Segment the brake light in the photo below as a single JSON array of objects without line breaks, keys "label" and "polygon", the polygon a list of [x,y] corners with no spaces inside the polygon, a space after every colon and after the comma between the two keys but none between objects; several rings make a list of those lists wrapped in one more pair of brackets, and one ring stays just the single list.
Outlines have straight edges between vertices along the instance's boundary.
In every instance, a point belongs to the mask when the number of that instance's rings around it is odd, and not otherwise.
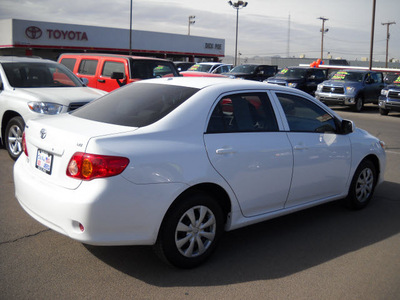
[{"label": "brake light", "polygon": [[123,172],[129,163],[129,159],[124,157],[99,155],[77,152],[72,157],[68,165],[66,173],[69,177],[75,178],[83,180],[91,180],[97,178],[103,178],[108,177],[115,176]]},{"label": "brake light", "polygon": [[22,143],[22,149],[25,154],[28,158],[28,155],[29,157],[26,144],[25,131],[24,131],[22,136],[22,140],[21,145]]}]

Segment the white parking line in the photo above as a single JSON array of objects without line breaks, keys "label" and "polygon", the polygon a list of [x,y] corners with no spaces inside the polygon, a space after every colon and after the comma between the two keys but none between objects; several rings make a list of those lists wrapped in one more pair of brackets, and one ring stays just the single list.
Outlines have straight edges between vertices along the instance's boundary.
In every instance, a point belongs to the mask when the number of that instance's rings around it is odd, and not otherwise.
[{"label": "white parking line", "polygon": [[390,151],[386,150],[386,153],[395,154],[396,154],[400,155],[400,152],[392,151]]}]

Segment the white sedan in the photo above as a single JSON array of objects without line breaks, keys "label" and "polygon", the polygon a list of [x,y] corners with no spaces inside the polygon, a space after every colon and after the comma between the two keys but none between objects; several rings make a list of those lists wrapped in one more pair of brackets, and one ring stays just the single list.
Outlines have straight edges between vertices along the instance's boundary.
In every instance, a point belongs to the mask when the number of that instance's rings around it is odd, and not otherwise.
[{"label": "white sedan", "polygon": [[357,127],[350,120],[343,120],[326,106],[299,90],[256,82],[217,78],[169,78],[142,81],[121,88],[69,114],[29,121],[26,127],[23,140],[24,152],[14,166],[16,196],[22,207],[35,219],[52,229],[84,243],[95,245],[153,245],[164,260],[173,265],[185,268],[195,267],[206,260],[214,250],[222,233],[330,201],[343,199],[349,207],[356,209],[365,207],[371,199],[375,186],[383,180],[386,158],[383,142]]}]

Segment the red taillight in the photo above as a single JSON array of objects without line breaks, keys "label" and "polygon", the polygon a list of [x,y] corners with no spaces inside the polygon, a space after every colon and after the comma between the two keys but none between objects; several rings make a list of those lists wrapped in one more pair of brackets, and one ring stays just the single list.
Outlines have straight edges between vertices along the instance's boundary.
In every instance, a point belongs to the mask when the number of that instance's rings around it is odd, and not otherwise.
[{"label": "red taillight", "polygon": [[95,178],[101,178],[114,176],[122,173],[129,163],[129,159],[124,157],[112,156],[97,155],[77,152],[72,157],[68,165],[66,172],[67,176],[83,180],[91,180]]},{"label": "red taillight", "polygon": [[25,154],[28,158],[28,155],[29,157],[26,144],[25,131],[24,131],[22,136],[22,140],[21,145],[22,143],[22,149]]}]

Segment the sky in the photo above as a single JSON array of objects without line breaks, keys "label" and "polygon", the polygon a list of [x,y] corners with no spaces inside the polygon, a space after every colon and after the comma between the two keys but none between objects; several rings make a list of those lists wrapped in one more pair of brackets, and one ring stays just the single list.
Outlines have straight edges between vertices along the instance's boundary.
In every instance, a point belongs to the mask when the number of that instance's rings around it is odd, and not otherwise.
[{"label": "sky", "polygon": [[[248,5],[239,10],[239,25],[238,48],[242,58],[260,56],[298,57],[302,54],[309,58],[319,57],[321,49],[321,33],[322,21],[318,18],[323,17],[328,19],[324,27],[330,30],[324,35],[324,57],[329,53],[333,58],[358,59],[365,57],[369,58],[370,54],[373,0],[248,0]],[[195,16],[195,23],[190,28],[191,35],[225,39],[225,55],[234,55],[235,46],[236,12],[225,0],[132,0],[132,29],[188,35],[188,16]],[[130,0],[0,0],[0,19],[21,19],[129,29],[130,23]],[[390,26],[389,58],[400,59],[400,0],[376,0],[376,8],[374,34],[374,60],[385,61],[386,53],[386,38],[387,26],[380,23],[397,22]]]}]

